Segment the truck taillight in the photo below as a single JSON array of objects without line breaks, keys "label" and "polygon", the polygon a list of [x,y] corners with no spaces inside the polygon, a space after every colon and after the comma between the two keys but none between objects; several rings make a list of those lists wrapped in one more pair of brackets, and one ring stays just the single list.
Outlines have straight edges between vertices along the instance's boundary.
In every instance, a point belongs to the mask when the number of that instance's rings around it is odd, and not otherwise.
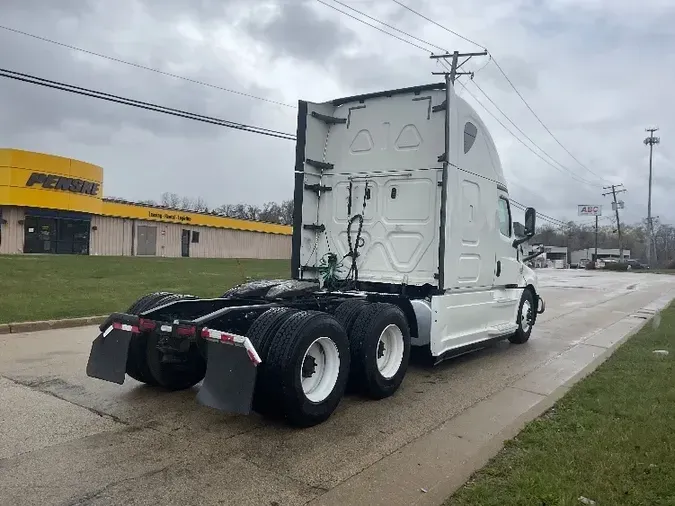
[{"label": "truck taillight", "polygon": [[155,329],[156,328],[156,324],[157,323],[152,320],[141,318],[140,318],[138,322],[138,327],[140,331],[151,331]]},{"label": "truck taillight", "polygon": [[178,326],[176,329],[176,333],[178,336],[187,337],[194,337],[196,334],[196,327],[192,326]]}]

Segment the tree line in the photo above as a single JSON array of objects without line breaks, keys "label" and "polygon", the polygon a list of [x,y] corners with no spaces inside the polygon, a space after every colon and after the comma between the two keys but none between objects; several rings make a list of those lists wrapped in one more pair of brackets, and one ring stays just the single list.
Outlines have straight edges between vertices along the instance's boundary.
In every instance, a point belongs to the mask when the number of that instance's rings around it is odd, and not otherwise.
[{"label": "tree line", "polygon": [[142,204],[190,211],[211,213],[232,218],[288,225],[292,225],[293,219],[293,199],[278,202],[267,202],[261,206],[241,203],[237,204],[225,204],[215,207],[209,207],[204,199],[200,197],[194,198],[179,195],[175,193],[166,192],[161,195],[159,202],[152,200],[146,200],[138,202]]}]

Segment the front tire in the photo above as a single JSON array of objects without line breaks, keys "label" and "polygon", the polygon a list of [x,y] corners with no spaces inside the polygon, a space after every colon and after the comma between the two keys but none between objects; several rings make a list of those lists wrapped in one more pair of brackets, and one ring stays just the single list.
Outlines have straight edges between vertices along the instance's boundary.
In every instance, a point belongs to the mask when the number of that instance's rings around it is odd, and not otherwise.
[{"label": "front tire", "polygon": [[516,320],[518,327],[515,334],[508,338],[510,342],[516,344],[523,344],[529,340],[532,330],[536,313],[536,309],[534,306],[534,297],[532,293],[529,289],[523,290]]},{"label": "front tire", "polygon": [[360,314],[354,323],[350,336],[350,342],[352,362],[350,380],[350,386],[374,399],[382,399],[393,395],[400,386],[407,371],[410,356],[411,344],[410,329],[404,313],[397,305],[386,303],[376,303],[368,306]]},{"label": "front tire", "polygon": [[348,338],[341,324],[331,315],[317,311],[299,311],[288,318],[280,327],[270,345],[264,374],[261,378],[265,392],[265,414],[283,417],[291,424],[301,427],[309,427],[327,420],[337,407],[344,393],[349,374],[350,358]]}]

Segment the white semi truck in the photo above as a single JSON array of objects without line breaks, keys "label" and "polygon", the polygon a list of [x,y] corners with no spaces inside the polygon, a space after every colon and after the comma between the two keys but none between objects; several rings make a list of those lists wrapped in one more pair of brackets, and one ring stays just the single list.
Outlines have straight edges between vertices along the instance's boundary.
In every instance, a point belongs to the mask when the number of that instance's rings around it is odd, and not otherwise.
[{"label": "white semi truck", "polygon": [[513,221],[507,185],[492,137],[474,110],[446,82],[345,98],[322,103],[299,102],[295,172],[294,215],[290,279],[254,281],[232,288],[216,299],[160,292],[142,297],[124,312],[110,315],[93,344],[87,367],[87,375],[121,384],[127,375],[142,382],[172,390],[189,388],[203,380],[196,398],[202,403],[223,411],[247,413],[252,410],[300,426],[310,426],[328,419],[348,388],[377,400],[394,394],[405,378],[412,346],[424,349],[437,361],[474,350],[503,338],[520,345],[528,340],[537,316],[545,310],[534,271],[525,265],[520,245],[535,234],[535,209],[526,209],[524,226]]}]

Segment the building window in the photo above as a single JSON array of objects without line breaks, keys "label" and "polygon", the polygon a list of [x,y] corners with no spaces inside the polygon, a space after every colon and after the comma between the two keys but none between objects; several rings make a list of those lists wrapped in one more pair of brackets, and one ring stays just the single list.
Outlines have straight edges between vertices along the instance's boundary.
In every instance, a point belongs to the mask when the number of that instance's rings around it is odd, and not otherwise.
[{"label": "building window", "polygon": [[192,231],[192,235],[191,242],[194,243],[199,243],[200,233],[201,232],[196,231]]},{"label": "building window", "polygon": [[498,201],[498,221],[499,229],[501,234],[507,237],[511,237],[511,219],[509,203],[504,197],[500,197]]},{"label": "building window", "polygon": [[477,133],[477,128],[472,122],[466,122],[464,130],[464,153],[466,154],[470,150],[474,143],[476,139]]}]

